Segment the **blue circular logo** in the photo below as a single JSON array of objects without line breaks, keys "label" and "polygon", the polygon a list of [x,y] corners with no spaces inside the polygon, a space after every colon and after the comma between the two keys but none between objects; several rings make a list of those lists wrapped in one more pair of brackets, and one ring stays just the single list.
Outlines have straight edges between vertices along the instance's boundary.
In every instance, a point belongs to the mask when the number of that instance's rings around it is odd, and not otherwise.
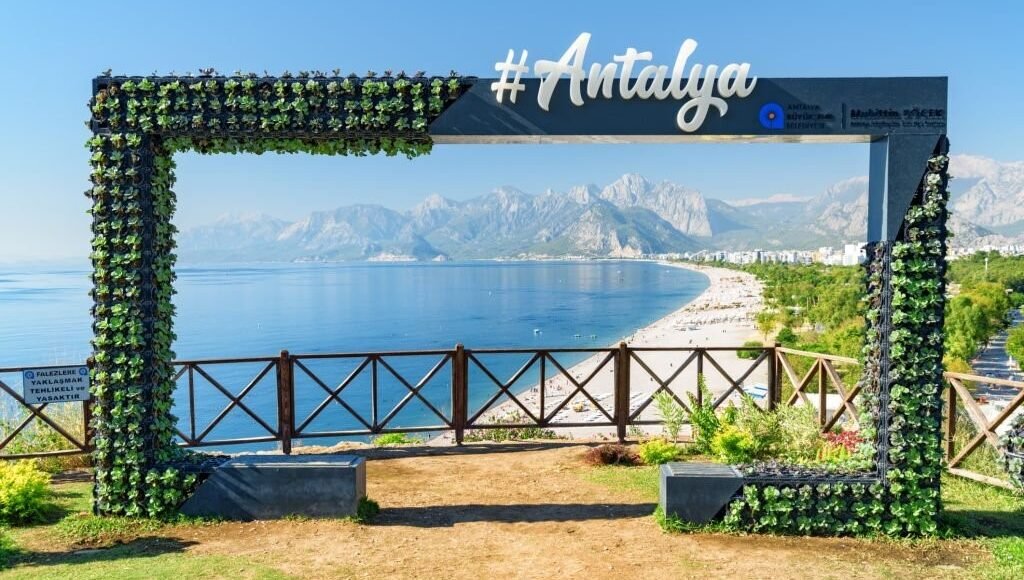
[{"label": "blue circular logo", "polygon": [[83,376],[88,375],[88,371],[89,372],[87,367],[83,367],[79,368],[79,374]]},{"label": "blue circular logo", "polygon": [[770,102],[762,106],[759,113],[759,121],[762,126],[767,129],[785,129],[785,114],[783,109],[778,103]]},{"label": "blue circular logo", "polygon": [[35,373],[32,371],[25,371],[24,376],[25,374],[25,378],[31,380],[35,378]]}]

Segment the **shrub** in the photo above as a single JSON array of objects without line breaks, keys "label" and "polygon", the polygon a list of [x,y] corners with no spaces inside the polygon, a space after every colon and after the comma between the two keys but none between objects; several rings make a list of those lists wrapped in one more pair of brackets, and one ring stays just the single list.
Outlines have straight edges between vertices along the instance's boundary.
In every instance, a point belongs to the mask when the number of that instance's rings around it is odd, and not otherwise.
[{"label": "shrub", "polygon": [[38,468],[35,462],[26,460],[16,462],[0,461],[0,521],[11,523],[20,523],[38,520],[42,516],[50,497],[50,476]]},{"label": "shrub", "polygon": [[640,447],[639,455],[643,462],[649,465],[660,465],[674,460],[680,457],[683,450],[679,446],[672,442],[661,439],[653,439],[642,444]]},{"label": "shrub", "polygon": [[734,425],[736,423],[739,409],[730,400],[723,410],[720,421],[722,426]]},{"label": "shrub", "polygon": [[754,439],[751,434],[734,425],[730,425],[719,431],[712,440],[712,451],[721,460],[726,463],[748,463],[753,459],[753,455],[756,445]]},{"label": "shrub", "polygon": [[799,339],[795,333],[790,327],[786,326],[781,329],[777,334],[776,341],[784,346],[791,347],[797,344]]},{"label": "shrub", "polygon": [[711,452],[711,442],[721,425],[720,421],[713,407],[713,398],[705,382],[703,374],[697,374],[697,388],[703,400],[700,404],[697,399],[692,393],[688,393],[691,411],[690,420],[693,431],[693,440],[698,452],[707,454]]},{"label": "shrub", "polygon": [[379,503],[365,496],[363,496],[358,502],[356,514],[352,519],[358,523],[369,523],[380,511]]},{"label": "shrub", "polygon": [[540,428],[541,427],[504,427],[489,429],[478,429],[467,432],[464,439],[468,442],[475,442],[488,441],[493,442],[522,441],[544,439],[564,439],[565,437],[557,435],[553,430]]},{"label": "shrub", "polygon": [[386,433],[388,434],[383,434],[373,439],[373,446],[394,446],[419,444],[423,442],[419,438],[411,436],[405,433]]},{"label": "shrub", "polygon": [[749,435],[753,442],[753,446],[750,451],[752,458],[757,459],[778,456],[783,449],[785,440],[779,414],[774,412],[767,412],[758,407],[753,398],[747,395],[743,395],[740,407],[736,408],[734,423],[737,429]]},{"label": "shrub", "polygon": [[[565,439],[551,430],[536,426],[520,427],[506,427],[502,426],[488,429],[476,429],[466,432],[464,440],[468,442],[476,442],[485,441],[496,442],[550,439]],[[517,410],[504,416],[492,420],[490,424],[497,425],[521,423],[530,419]]]},{"label": "shrub", "polygon": [[589,449],[585,452],[583,457],[585,462],[592,465],[624,465],[631,466],[640,463],[640,457],[625,445],[617,444],[604,444]]},{"label": "shrub", "polygon": [[[736,356],[741,359],[752,360],[757,358],[761,354],[761,350],[736,350]],[[764,344],[760,341],[747,341],[742,344],[743,347],[758,348],[763,348]]]},{"label": "shrub", "polygon": [[827,433],[824,438],[828,445],[839,446],[843,447],[852,454],[856,451],[859,445],[864,442],[857,431],[843,431],[838,433]]},{"label": "shrub", "polygon": [[778,453],[779,457],[796,463],[814,460],[824,441],[822,437],[815,409],[809,405],[795,406],[782,405],[773,412],[778,416],[782,439]]},{"label": "shrub", "polygon": [[684,409],[670,392],[662,390],[656,395],[653,400],[663,424],[663,430],[670,441],[674,441],[678,440],[679,433],[686,418],[686,413]]}]

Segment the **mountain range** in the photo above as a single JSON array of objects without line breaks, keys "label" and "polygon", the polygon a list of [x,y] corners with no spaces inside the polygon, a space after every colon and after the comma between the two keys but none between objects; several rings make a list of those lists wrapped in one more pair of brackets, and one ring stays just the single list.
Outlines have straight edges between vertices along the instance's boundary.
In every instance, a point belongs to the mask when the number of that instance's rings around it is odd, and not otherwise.
[{"label": "mountain range", "polygon": [[[854,177],[834,184],[810,199],[786,195],[730,201],[711,198],[694,189],[667,181],[653,182],[637,174],[627,174],[607,186],[580,185],[563,192],[548,191],[534,195],[506,186],[469,200],[457,201],[433,194],[408,211],[398,211],[378,205],[362,204],[315,212],[293,223],[264,215],[226,216],[211,224],[186,230],[179,238],[179,255],[186,261],[299,261],[418,260],[577,255],[629,258],[643,254],[693,251],[703,249],[802,249],[864,241],[867,217],[867,177]],[[962,155],[952,159],[951,227],[955,244],[1006,243],[1024,237],[1024,162],[1002,163],[982,157]]]}]

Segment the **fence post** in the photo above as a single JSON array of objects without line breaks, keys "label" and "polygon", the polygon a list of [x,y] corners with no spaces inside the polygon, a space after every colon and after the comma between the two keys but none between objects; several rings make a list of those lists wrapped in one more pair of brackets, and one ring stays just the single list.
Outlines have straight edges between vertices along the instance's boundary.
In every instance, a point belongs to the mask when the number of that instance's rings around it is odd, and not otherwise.
[{"label": "fence post", "polygon": [[768,366],[768,393],[767,410],[775,410],[781,401],[781,391],[779,381],[779,363],[778,359],[779,355],[778,348],[782,345],[777,342],[770,348],[771,356],[771,360]]},{"label": "fence post", "polygon": [[947,396],[947,406],[945,450],[945,457],[947,464],[954,455],[954,441],[956,432],[957,416],[957,395],[952,384],[944,379],[948,391]]},{"label": "fence post", "polygon": [[277,391],[278,413],[278,433],[280,441],[281,451],[285,454],[291,453],[294,424],[294,369],[290,355],[287,350],[281,350],[277,364]]},{"label": "fence post", "polygon": [[[92,397],[90,392],[90,397],[82,402],[83,408],[83,444],[86,451],[92,451],[92,446],[93,432],[91,428],[92,410]],[[90,355],[86,360],[86,365],[91,372],[96,362]]]},{"label": "fence post", "polygon": [[625,443],[630,412],[630,365],[629,350],[626,342],[620,342],[617,350],[614,368],[615,374],[614,386],[615,390],[615,412],[617,436],[620,443]]},{"label": "fence post", "polygon": [[703,377],[704,349],[699,347],[696,349],[697,355],[697,376],[696,399],[698,406],[702,407],[704,403],[703,398],[703,391],[700,387],[700,383]]},{"label": "fence post", "polygon": [[456,345],[452,357],[452,421],[455,434],[455,441],[456,445],[462,445],[468,420],[468,376],[467,360],[464,345],[460,343]]},{"label": "fence post", "polygon": [[827,403],[826,380],[823,359],[820,358],[816,361],[818,377],[819,403],[819,425],[822,429],[827,424]]}]

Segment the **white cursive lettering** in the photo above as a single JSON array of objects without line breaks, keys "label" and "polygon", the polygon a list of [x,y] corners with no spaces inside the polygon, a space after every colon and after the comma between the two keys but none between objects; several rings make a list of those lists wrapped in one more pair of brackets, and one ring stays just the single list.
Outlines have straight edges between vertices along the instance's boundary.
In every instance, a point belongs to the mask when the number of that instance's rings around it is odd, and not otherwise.
[{"label": "white cursive lettering", "polygon": [[[685,133],[700,130],[712,108],[722,117],[728,112],[728,98],[744,98],[752,94],[758,78],[750,75],[750,63],[731,63],[724,66],[695,64],[687,71],[688,61],[697,49],[697,42],[687,38],[681,45],[670,73],[668,66],[651,64],[653,52],[627,48],[623,54],[613,56],[613,62],[607,64],[595,63],[584,65],[591,34],[582,32],[557,61],[537,60],[534,64],[534,71],[541,79],[537,97],[538,105],[547,112],[556,87],[563,76],[568,77],[569,97],[574,106],[584,106],[583,86],[586,82],[586,97],[611,99],[617,87],[619,98],[626,100],[634,98],[664,100],[669,98],[682,102],[676,117],[677,126]],[[499,103],[505,91],[511,90],[513,97],[521,85],[508,84],[504,76],[502,82],[491,84]],[[508,59],[495,65],[497,70],[511,70],[513,54],[511,50]],[[639,70],[634,79],[634,68],[642,66]]]}]

